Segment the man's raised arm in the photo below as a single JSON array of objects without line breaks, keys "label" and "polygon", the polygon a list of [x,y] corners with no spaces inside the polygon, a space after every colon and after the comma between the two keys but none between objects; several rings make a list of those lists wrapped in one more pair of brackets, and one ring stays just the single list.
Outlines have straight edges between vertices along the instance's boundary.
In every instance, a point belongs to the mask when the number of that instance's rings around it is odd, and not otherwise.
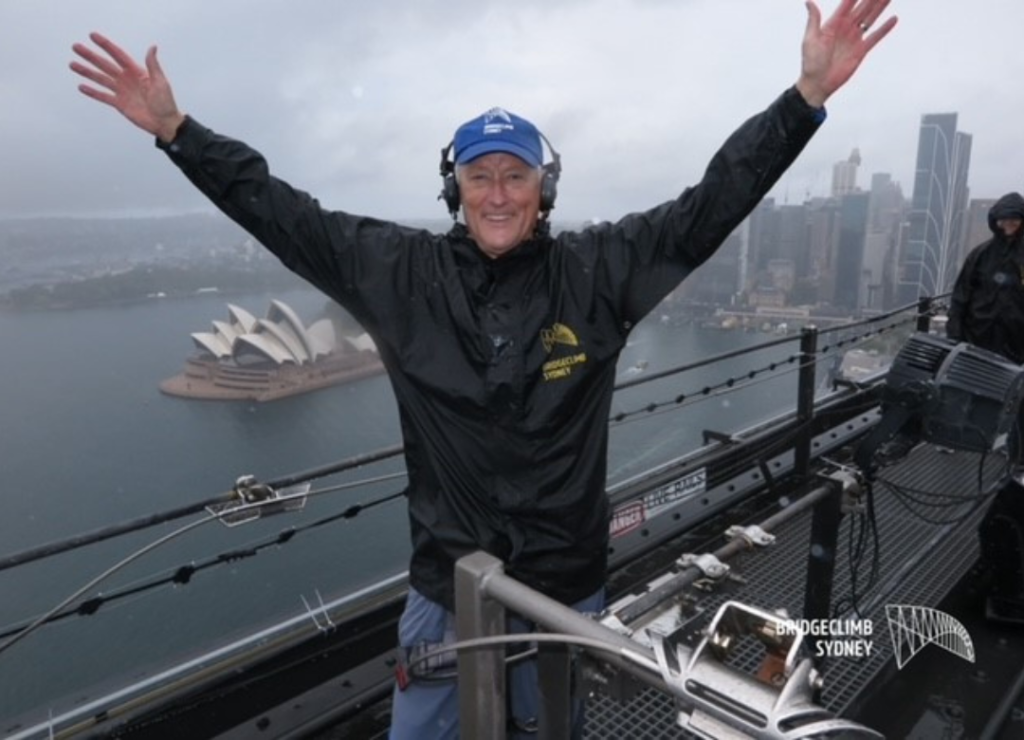
[{"label": "man's raised arm", "polygon": [[807,0],[808,20],[802,44],[802,58],[801,73],[796,86],[807,103],[816,108],[821,108],[829,97],[849,80],[867,55],[896,25],[898,17],[892,16],[872,30],[889,4],[889,0],[844,0],[828,20],[823,24],[820,10],[814,0]]},{"label": "man's raised arm", "polygon": [[146,55],[144,68],[122,49],[101,34],[93,32],[89,38],[105,55],[82,43],[73,44],[73,50],[84,62],[72,61],[69,68],[96,85],[80,84],[79,89],[84,95],[116,109],[135,125],[166,142],[172,141],[185,116],[177,107],[171,87],[157,59],[156,46],[150,47]]}]

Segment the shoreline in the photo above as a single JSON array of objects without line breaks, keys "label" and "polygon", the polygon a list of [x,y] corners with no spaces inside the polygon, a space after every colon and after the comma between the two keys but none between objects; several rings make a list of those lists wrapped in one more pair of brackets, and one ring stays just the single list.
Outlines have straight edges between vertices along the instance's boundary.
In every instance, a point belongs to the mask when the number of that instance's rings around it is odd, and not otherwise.
[{"label": "shoreline", "polygon": [[377,354],[368,350],[331,356],[307,365],[284,365],[276,367],[257,367],[247,368],[198,357],[187,358],[184,372],[160,382],[159,387],[162,393],[180,398],[206,400],[267,402],[354,381],[384,373],[385,369]]}]

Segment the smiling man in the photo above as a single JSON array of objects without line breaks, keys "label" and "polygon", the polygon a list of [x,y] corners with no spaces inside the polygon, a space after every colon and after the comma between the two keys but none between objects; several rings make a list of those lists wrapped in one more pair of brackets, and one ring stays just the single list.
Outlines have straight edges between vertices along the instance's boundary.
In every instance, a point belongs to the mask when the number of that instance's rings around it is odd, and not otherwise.
[{"label": "smiling man", "polygon": [[[533,124],[500,108],[494,108],[477,118],[464,124],[457,130],[453,143],[455,162],[454,176],[459,190],[462,211],[466,226],[481,250],[491,258],[501,257],[531,237],[542,214],[546,216],[553,203],[545,204],[542,199],[542,184],[545,177],[541,136]],[[557,170],[549,176],[557,180]]]},{"label": "smiling man", "polygon": [[[213,132],[179,110],[153,46],[142,66],[104,36],[92,34],[93,45],[76,44],[72,69],[90,82],[79,87],[85,95],[110,106],[157,139],[157,145],[208,198],[296,272],[350,311],[373,337],[388,371],[400,413],[408,478],[407,494],[413,549],[407,605],[399,627],[400,646],[410,656],[453,640],[454,563],[480,549],[502,560],[508,574],[552,598],[586,611],[601,608],[609,542],[609,507],[605,491],[608,421],[618,359],[632,328],[728,237],[786,170],[825,119],[824,102],[851,77],[871,49],[894,28],[896,18],[881,19],[889,0],[843,0],[825,23],[815,2],[809,2],[799,78],[766,109],[741,125],[713,157],[701,182],[670,200],[613,222],[551,236],[547,216],[554,206],[561,161],[550,145],[551,161],[544,162],[544,136],[528,121],[496,107],[460,127],[442,156],[443,198],[451,213],[465,220],[441,235],[321,206],[316,199],[273,176],[264,157],[246,144]],[[398,672],[391,737],[417,739],[458,737],[457,691],[449,667],[433,665],[429,683]],[[533,664],[518,667],[510,683],[512,734],[531,732],[537,708]]]}]

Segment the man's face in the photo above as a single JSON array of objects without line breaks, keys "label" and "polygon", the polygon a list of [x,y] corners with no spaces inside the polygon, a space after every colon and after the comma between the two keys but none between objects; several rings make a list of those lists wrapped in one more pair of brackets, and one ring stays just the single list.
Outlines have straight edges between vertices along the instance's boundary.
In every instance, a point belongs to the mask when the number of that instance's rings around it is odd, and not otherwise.
[{"label": "man's face", "polygon": [[996,221],[997,228],[1001,230],[1003,234],[1008,237],[1012,237],[1021,229],[1022,223],[1022,219],[1018,218],[1004,218]]},{"label": "man's face", "polygon": [[464,218],[470,234],[484,253],[493,259],[506,254],[532,235],[539,217],[541,174],[539,169],[532,167],[514,155],[503,153],[492,153],[480,157],[458,168],[458,178]]}]

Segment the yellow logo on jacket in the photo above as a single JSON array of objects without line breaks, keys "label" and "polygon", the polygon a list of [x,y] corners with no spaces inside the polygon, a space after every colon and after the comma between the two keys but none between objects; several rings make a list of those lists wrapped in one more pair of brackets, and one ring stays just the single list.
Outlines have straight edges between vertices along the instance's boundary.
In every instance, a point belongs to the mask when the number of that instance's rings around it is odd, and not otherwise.
[{"label": "yellow logo on jacket", "polygon": [[[560,379],[567,377],[571,374],[575,366],[585,363],[587,359],[585,352],[575,352],[561,357],[551,359],[542,366],[543,377],[545,381]],[[579,347],[579,341],[572,329],[562,323],[555,323],[552,327],[541,331],[541,340],[547,354],[551,355],[557,346],[575,348]]]}]

